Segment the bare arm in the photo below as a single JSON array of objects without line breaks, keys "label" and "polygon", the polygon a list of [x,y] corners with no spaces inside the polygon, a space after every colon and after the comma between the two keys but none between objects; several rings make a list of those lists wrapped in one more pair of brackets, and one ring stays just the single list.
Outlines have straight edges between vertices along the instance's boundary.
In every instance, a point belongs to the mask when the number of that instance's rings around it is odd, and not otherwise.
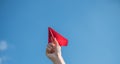
[{"label": "bare arm", "polygon": [[58,43],[56,39],[54,38],[50,38],[52,39],[52,43],[49,43],[46,49],[46,54],[51,61],[55,64],[65,64],[65,62],[62,56],[61,52],[61,48]]}]

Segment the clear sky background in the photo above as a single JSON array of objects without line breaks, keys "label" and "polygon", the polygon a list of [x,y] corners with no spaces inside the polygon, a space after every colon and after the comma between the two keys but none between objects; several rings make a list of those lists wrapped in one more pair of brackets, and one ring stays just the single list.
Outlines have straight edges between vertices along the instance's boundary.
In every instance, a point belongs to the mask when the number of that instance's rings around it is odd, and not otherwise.
[{"label": "clear sky background", "polygon": [[46,57],[45,52],[46,47],[48,40],[47,42],[48,34],[48,26],[50,26],[67,38],[68,38],[69,42],[68,46],[66,47],[62,47],[63,56],[65,60],[66,64],[120,64],[120,0],[0,0],[0,64],[52,64],[52,62]]}]

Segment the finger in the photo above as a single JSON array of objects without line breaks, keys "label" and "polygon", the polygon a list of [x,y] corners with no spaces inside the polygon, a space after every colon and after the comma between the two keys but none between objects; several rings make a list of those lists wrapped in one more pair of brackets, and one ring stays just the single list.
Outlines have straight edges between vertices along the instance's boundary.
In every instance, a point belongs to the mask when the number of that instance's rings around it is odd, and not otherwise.
[{"label": "finger", "polygon": [[48,47],[45,49],[49,52],[52,48]]},{"label": "finger", "polygon": [[51,37],[51,39],[52,43],[54,43],[57,47],[59,45],[58,42],[55,37]]},{"label": "finger", "polygon": [[55,44],[51,43],[49,44],[48,44],[47,48],[48,52],[52,53],[55,52]]},{"label": "finger", "polygon": [[52,48],[47,48],[46,51],[47,54],[51,54],[55,52],[56,51]]},{"label": "finger", "polygon": [[52,43],[54,43],[54,40],[52,36],[51,38],[50,38]]},{"label": "finger", "polygon": [[53,46],[50,44],[47,45],[48,48],[52,48]]},{"label": "finger", "polygon": [[46,49],[46,54],[49,54],[50,52],[50,51],[47,47]]},{"label": "finger", "polygon": [[59,44],[56,38],[52,38],[54,39],[54,44],[57,46],[59,46]]},{"label": "finger", "polygon": [[54,41],[54,40],[52,36],[50,38],[53,43]]},{"label": "finger", "polygon": [[55,48],[56,45],[53,43],[49,43],[48,46],[50,47]]},{"label": "finger", "polygon": [[52,43],[50,44],[49,45],[50,49],[51,47],[51,53],[55,52],[56,48],[56,45]]}]

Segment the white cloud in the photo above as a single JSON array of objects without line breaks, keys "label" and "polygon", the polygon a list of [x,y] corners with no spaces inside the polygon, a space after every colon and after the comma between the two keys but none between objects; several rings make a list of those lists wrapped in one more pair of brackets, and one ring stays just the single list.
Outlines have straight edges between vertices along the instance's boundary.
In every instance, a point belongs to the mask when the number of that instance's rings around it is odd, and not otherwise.
[{"label": "white cloud", "polygon": [[8,58],[4,56],[2,57],[0,57],[0,64],[2,64],[8,60]]},{"label": "white cloud", "polygon": [[0,41],[0,51],[3,51],[7,49],[8,47],[7,42],[5,41]]},{"label": "white cloud", "polygon": [[[12,49],[10,48],[15,49],[14,45],[6,43],[8,42],[4,40],[1,40],[0,43],[0,53],[3,53],[1,52],[6,53],[8,49],[8,47],[10,51]],[[9,61],[13,61],[11,59],[11,57],[4,55],[6,54],[1,54],[3,55],[0,55],[0,64],[5,64],[9,62]],[[5,50],[6,52],[4,52]]]},{"label": "white cloud", "polygon": [[[0,41],[0,52],[7,50],[8,46],[7,42],[5,41]],[[0,58],[0,64],[2,64],[6,61],[7,57],[3,56],[1,57]]]}]

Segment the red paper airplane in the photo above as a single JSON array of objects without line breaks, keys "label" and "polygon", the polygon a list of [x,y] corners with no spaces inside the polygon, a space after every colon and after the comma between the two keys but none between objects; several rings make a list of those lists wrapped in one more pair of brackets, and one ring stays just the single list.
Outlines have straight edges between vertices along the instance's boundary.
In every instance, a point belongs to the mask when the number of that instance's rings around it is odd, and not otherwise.
[{"label": "red paper airplane", "polygon": [[51,43],[51,37],[57,38],[56,39],[58,42],[60,46],[67,46],[68,44],[68,40],[58,33],[50,27],[48,27],[48,43]]}]

